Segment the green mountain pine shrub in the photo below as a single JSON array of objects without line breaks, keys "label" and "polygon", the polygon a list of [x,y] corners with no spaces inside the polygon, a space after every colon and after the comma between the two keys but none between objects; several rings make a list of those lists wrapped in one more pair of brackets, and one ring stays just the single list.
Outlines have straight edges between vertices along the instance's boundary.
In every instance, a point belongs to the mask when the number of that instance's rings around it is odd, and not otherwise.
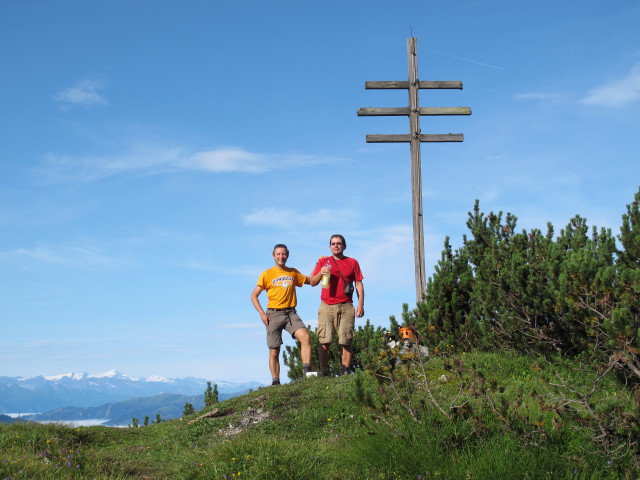
[{"label": "green mountain pine shrub", "polygon": [[640,380],[640,347],[637,342],[640,324],[640,190],[623,216],[619,245],[609,229],[598,230],[594,227],[590,234],[585,218],[575,216],[555,240],[553,228],[549,223],[545,236],[538,229],[516,233],[517,216],[481,212],[477,200],[467,222],[471,237],[463,237],[463,246],[453,252],[448,237],[434,274],[429,280],[424,298],[408,316],[407,323],[415,328],[423,343],[439,351],[482,349],[487,350],[497,348],[532,354],[559,354],[573,357],[582,356],[615,363],[628,374]]}]

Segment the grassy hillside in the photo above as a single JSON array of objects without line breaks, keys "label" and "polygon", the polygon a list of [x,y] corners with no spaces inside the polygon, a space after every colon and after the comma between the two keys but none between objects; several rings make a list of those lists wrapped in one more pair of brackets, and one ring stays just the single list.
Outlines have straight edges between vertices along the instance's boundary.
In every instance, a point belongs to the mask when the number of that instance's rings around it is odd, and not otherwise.
[{"label": "grassy hillside", "polygon": [[216,404],[189,417],[139,428],[78,427],[69,428],[56,425],[14,424],[0,426],[0,478],[145,479],[450,479],[637,478],[637,406],[632,394],[618,383],[614,372],[586,372],[577,364],[504,354],[471,354],[414,362],[406,372],[403,366],[377,372],[388,379],[361,374],[337,378],[312,378],[277,387],[268,387]]}]

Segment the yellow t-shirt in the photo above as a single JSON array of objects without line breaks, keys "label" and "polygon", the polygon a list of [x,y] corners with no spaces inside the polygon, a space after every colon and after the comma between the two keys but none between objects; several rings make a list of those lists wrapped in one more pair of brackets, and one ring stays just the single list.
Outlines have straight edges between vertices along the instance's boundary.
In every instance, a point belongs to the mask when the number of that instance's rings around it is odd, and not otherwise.
[{"label": "yellow t-shirt", "polygon": [[268,300],[268,304],[267,308],[292,308],[297,306],[296,287],[300,287],[305,284],[307,277],[292,267],[284,270],[279,267],[275,266],[261,273],[257,285],[263,287],[267,292]]}]

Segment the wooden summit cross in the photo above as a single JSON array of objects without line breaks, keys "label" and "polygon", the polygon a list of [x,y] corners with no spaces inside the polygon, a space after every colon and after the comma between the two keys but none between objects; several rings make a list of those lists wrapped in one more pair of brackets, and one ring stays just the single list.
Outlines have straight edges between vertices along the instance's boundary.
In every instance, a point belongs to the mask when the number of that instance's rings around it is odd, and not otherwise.
[{"label": "wooden summit cross", "polygon": [[419,89],[462,89],[462,81],[422,81],[418,79],[416,39],[411,37],[407,39],[408,69],[408,81],[365,81],[365,89],[409,89],[409,106],[395,108],[361,108],[357,111],[358,116],[409,116],[410,133],[397,135],[366,135],[366,143],[410,143],[411,161],[412,196],[415,270],[416,286],[416,302],[421,301],[426,288],[424,249],[422,186],[420,147],[420,142],[462,142],[464,138],[463,134],[422,134],[419,123],[420,115],[470,115],[472,110],[468,107],[419,107],[418,96]]}]

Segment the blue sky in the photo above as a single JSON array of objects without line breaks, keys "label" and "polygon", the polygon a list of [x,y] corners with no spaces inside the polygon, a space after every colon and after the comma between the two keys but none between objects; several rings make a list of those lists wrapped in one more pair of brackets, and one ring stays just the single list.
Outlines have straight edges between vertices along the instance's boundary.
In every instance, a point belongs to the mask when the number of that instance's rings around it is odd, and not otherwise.
[{"label": "blue sky", "polygon": [[[464,143],[422,144],[425,250],[429,276],[448,234],[454,246],[460,245],[468,212],[477,198],[483,211],[508,211],[518,216],[520,229],[544,228],[551,221],[558,233],[576,213],[586,217],[590,226],[607,227],[618,234],[622,214],[640,185],[638,114],[640,100],[640,4],[634,0],[541,0],[379,1],[232,1],[4,0],[0,10],[0,375],[23,376],[117,369],[131,375],[269,381],[263,325],[248,298],[261,271],[272,266],[271,248],[285,242],[291,250],[289,265],[309,274],[318,256],[328,253],[329,235],[341,232],[348,240],[347,254],[359,259],[365,278],[365,317],[377,325],[388,325],[389,315],[399,316],[403,303],[415,304],[409,153],[408,144],[366,144],[366,134],[408,133],[406,117],[356,117],[359,107],[407,107],[407,91],[364,90],[365,80],[407,80],[406,38],[417,37],[420,80],[462,80],[464,90],[421,91],[420,106],[470,106],[470,117],[422,117],[422,133],[465,133]],[[320,287],[299,289],[299,313],[315,328]]]}]

